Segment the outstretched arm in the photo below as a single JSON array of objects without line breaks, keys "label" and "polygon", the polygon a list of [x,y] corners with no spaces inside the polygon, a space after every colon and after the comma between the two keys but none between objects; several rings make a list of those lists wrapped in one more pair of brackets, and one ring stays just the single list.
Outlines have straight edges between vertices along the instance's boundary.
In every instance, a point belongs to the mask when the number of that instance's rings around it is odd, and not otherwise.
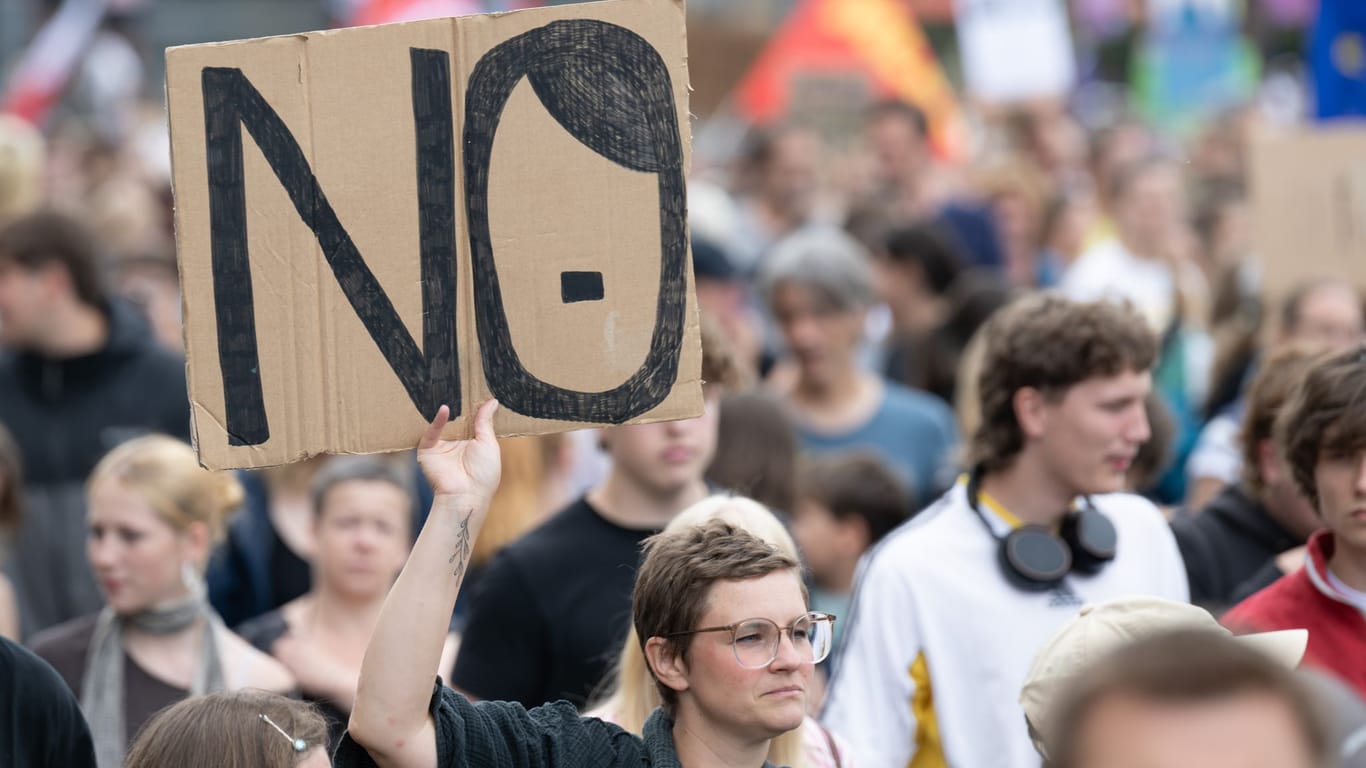
[{"label": "outstretched arm", "polygon": [[418,446],[418,461],[435,494],[430,514],[403,570],[387,598],[365,655],[349,725],[351,736],[384,768],[436,768],[435,727],[428,713],[434,671],[438,669],[453,607],[477,536],[500,477],[500,455],[491,419],[498,403],[491,400],[480,406],[474,421],[474,439],[461,441],[443,441],[439,435],[449,419],[449,408],[442,406]]}]

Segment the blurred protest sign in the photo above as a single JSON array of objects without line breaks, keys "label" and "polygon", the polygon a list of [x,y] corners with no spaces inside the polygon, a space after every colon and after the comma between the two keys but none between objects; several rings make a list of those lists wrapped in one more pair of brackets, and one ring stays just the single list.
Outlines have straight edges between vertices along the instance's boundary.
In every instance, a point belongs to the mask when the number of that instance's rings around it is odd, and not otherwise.
[{"label": "blurred protest sign", "polygon": [[467,434],[475,405],[492,395],[504,404],[495,424],[502,435],[694,416],[701,412],[700,349],[685,230],[687,84],[683,8],[676,0],[611,0],[601,3],[351,29],[169,49],[167,63],[177,229],[195,436],[202,464],[214,468],[275,465],[321,452],[369,452],[412,447],[441,403],[458,416],[448,434]]},{"label": "blurred protest sign", "polygon": [[1366,289],[1366,127],[1343,126],[1261,137],[1253,143],[1251,172],[1253,237],[1266,295],[1273,303],[1302,281],[1320,277],[1347,278]]},{"label": "blurred protest sign", "polygon": [[805,0],[799,3],[743,79],[735,97],[736,112],[751,123],[766,123],[785,118],[800,119],[804,104],[810,104],[808,112],[830,113],[835,106],[849,119],[858,121],[860,108],[877,99],[898,98],[911,102],[925,111],[930,124],[931,141],[941,156],[960,157],[967,137],[957,99],[929,43],[909,7],[898,0]]},{"label": "blurred protest sign", "polygon": [[1187,133],[1221,110],[1247,102],[1255,93],[1260,76],[1258,55],[1243,34],[1241,5],[1231,0],[1147,0],[1149,21],[1134,62],[1133,80],[1136,99],[1144,113],[1164,130]]},{"label": "blurred protest sign", "polygon": [[998,104],[1066,95],[1076,82],[1076,65],[1066,12],[1061,0],[958,0],[957,30],[966,85],[972,96],[982,102]]}]

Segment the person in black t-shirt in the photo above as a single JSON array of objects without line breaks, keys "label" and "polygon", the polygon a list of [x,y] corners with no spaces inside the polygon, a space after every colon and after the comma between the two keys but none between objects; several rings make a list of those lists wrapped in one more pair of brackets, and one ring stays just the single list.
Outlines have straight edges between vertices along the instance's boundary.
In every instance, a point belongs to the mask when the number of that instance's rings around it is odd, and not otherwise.
[{"label": "person in black t-shirt", "polygon": [[733,385],[737,376],[728,350],[704,323],[702,377],[708,383],[705,414],[690,420],[603,429],[601,443],[613,461],[606,481],[495,556],[472,593],[467,624],[451,680],[453,687],[473,698],[522,702],[527,708],[563,698],[582,708],[607,673],[629,628],[631,595],[642,540],[663,528],[674,515],[709,494],[703,475],[715,451],[719,389]]},{"label": "person in black t-shirt", "polygon": [[45,662],[31,652],[0,636],[0,764],[30,768],[94,768],[95,761],[90,731],[75,698],[57,673]]}]

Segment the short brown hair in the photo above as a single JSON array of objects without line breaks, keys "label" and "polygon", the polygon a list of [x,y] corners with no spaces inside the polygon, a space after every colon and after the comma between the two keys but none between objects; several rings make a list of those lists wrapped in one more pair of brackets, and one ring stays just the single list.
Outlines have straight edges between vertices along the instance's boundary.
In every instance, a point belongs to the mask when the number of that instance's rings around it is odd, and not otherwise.
[{"label": "short brown hair", "polygon": [[1318,498],[1314,470],[1322,457],[1350,455],[1366,448],[1366,344],[1358,346],[1319,360],[1306,371],[1302,384],[1285,404],[1276,421],[1275,436],[1282,446],[1296,482],[1304,494],[1317,505]]},{"label": "short brown hair", "polygon": [[[644,558],[637,575],[632,598],[633,623],[643,650],[650,637],[664,637],[671,653],[680,656],[687,654],[691,635],[671,639],[669,635],[695,629],[705,610],[711,587],[716,582],[759,578],[776,571],[799,569],[799,562],[754,535],[719,518],[679,530],[668,530],[645,540]],[[666,713],[672,715],[677,699],[676,692],[656,680]]]},{"label": "short brown hair", "polygon": [[873,545],[908,518],[910,510],[908,494],[903,484],[882,460],[871,454],[854,453],[843,455],[811,458],[802,464],[799,496],[821,505],[838,519],[862,518],[867,525],[869,536],[868,546]]},{"label": "short brown hair", "polygon": [[[166,766],[215,766],[219,768],[290,768],[298,764],[307,752],[318,747],[328,750],[328,735],[326,721],[311,705],[268,692],[247,690],[228,693],[218,693],[186,699],[160,712],[140,730],[124,764],[125,768],[162,768]],[[295,752],[289,739],[302,739],[309,748],[303,753]],[[289,736],[283,736],[261,718],[265,715]]]},{"label": "short brown hair", "polygon": [[1131,306],[1107,301],[1080,303],[1050,294],[1026,297],[994,314],[985,326],[985,347],[979,380],[980,424],[971,441],[971,462],[985,471],[1001,469],[1024,448],[1024,436],[1014,411],[1015,392],[1025,387],[1036,389],[1050,397],[1059,398],[1071,387],[1093,377],[1118,375],[1130,371],[1146,371],[1153,365],[1157,355],[1157,341],[1144,320]]},{"label": "short brown hair", "polygon": [[1114,697],[1127,696],[1154,702],[1178,704],[1211,701],[1250,693],[1271,695],[1280,700],[1298,722],[1305,745],[1317,765],[1331,765],[1335,747],[1331,732],[1313,697],[1292,672],[1263,653],[1234,639],[1204,630],[1183,630],[1157,635],[1129,644],[1089,666],[1067,685],[1053,714],[1049,716],[1049,732],[1041,734],[1047,747],[1050,768],[1073,768],[1079,764],[1079,736],[1088,717],[1102,701]]},{"label": "short brown hair", "polygon": [[88,228],[80,221],[68,215],[49,210],[43,210],[16,219],[0,230],[0,263],[12,263],[31,271],[54,264],[59,264],[67,271],[74,293],[80,302],[93,308],[104,309],[107,303],[106,283],[101,270],[96,242]]},{"label": "short brown hair", "polygon": [[1256,494],[1264,491],[1264,479],[1261,472],[1259,447],[1264,441],[1274,439],[1276,418],[1295,391],[1300,388],[1307,368],[1316,360],[1323,357],[1323,348],[1302,344],[1290,344],[1277,349],[1263,361],[1247,392],[1245,410],[1240,438],[1243,467],[1242,478],[1245,485]]}]

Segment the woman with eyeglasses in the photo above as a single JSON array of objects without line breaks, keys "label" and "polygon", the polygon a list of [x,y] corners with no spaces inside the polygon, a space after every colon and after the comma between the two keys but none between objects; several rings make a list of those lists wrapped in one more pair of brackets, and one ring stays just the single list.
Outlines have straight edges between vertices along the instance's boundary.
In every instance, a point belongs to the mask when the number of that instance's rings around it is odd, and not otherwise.
[{"label": "woman with eyeglasses", "polygon": [[225,628],[206,600],[201,576],[211,545],[223,531],[226,516],[241,503],[243,489],[232,474],[201,469],[192,447],[172,438],[153,434],[126,442],[108,453],[94,469],[87,490],[89,535],[86,552],[107,604],[101,612],[57,626],[33,638],[33,649],[56,669],[77,696],[92,733],[99,768],[118,768],[136,731],[157,711],[191,695],[249,687],[284,693],[296,687],[292,676],[278,663]]},{"label": "woman with eyeglasses", "polygon": [[829,653],[830,617],[810,613],[797,561],[754,535],[720,520],[663,533],[649,540],[633,593],[632,623],[663,703],[645,722],[641,737],[596,718],[583,718],[565,701],[529,710],[510,702],[473,702],[433,681],[451,610],[501,470],[492,419],[497,403],[488,401],[476,413],[473,440],[442,441],[450,410],[442,406],[419,445],[419,462],[435,493],[431,513],[409,560],[387,600],[366,654],[348,733],[334,757],[335,765],[393,768],[451,768],[541,766],[608,768],[615,766],[759,768],[766,765],[772,739],[802,726],[814,665]]},{"label": "woman with eyeglasses", "polygon": [[[611,688],[586,714],[592,717],[599,717],[639,735],[649,717],[663,702],[641,649],[637,635],[633,627],[628,633],[616,666]],[[758,537],[794,560],[799,558],[795,542],[780,520],[762,504],[748,498],[717,495],[707,498],[685,509],[667,525],[666,532],[702,525],[712,520],[721,520]],[[851,768],[847,748],[813,718],[807,717],[799,728],[772,739],[768,758],[771,763],[796,768]]]}]

